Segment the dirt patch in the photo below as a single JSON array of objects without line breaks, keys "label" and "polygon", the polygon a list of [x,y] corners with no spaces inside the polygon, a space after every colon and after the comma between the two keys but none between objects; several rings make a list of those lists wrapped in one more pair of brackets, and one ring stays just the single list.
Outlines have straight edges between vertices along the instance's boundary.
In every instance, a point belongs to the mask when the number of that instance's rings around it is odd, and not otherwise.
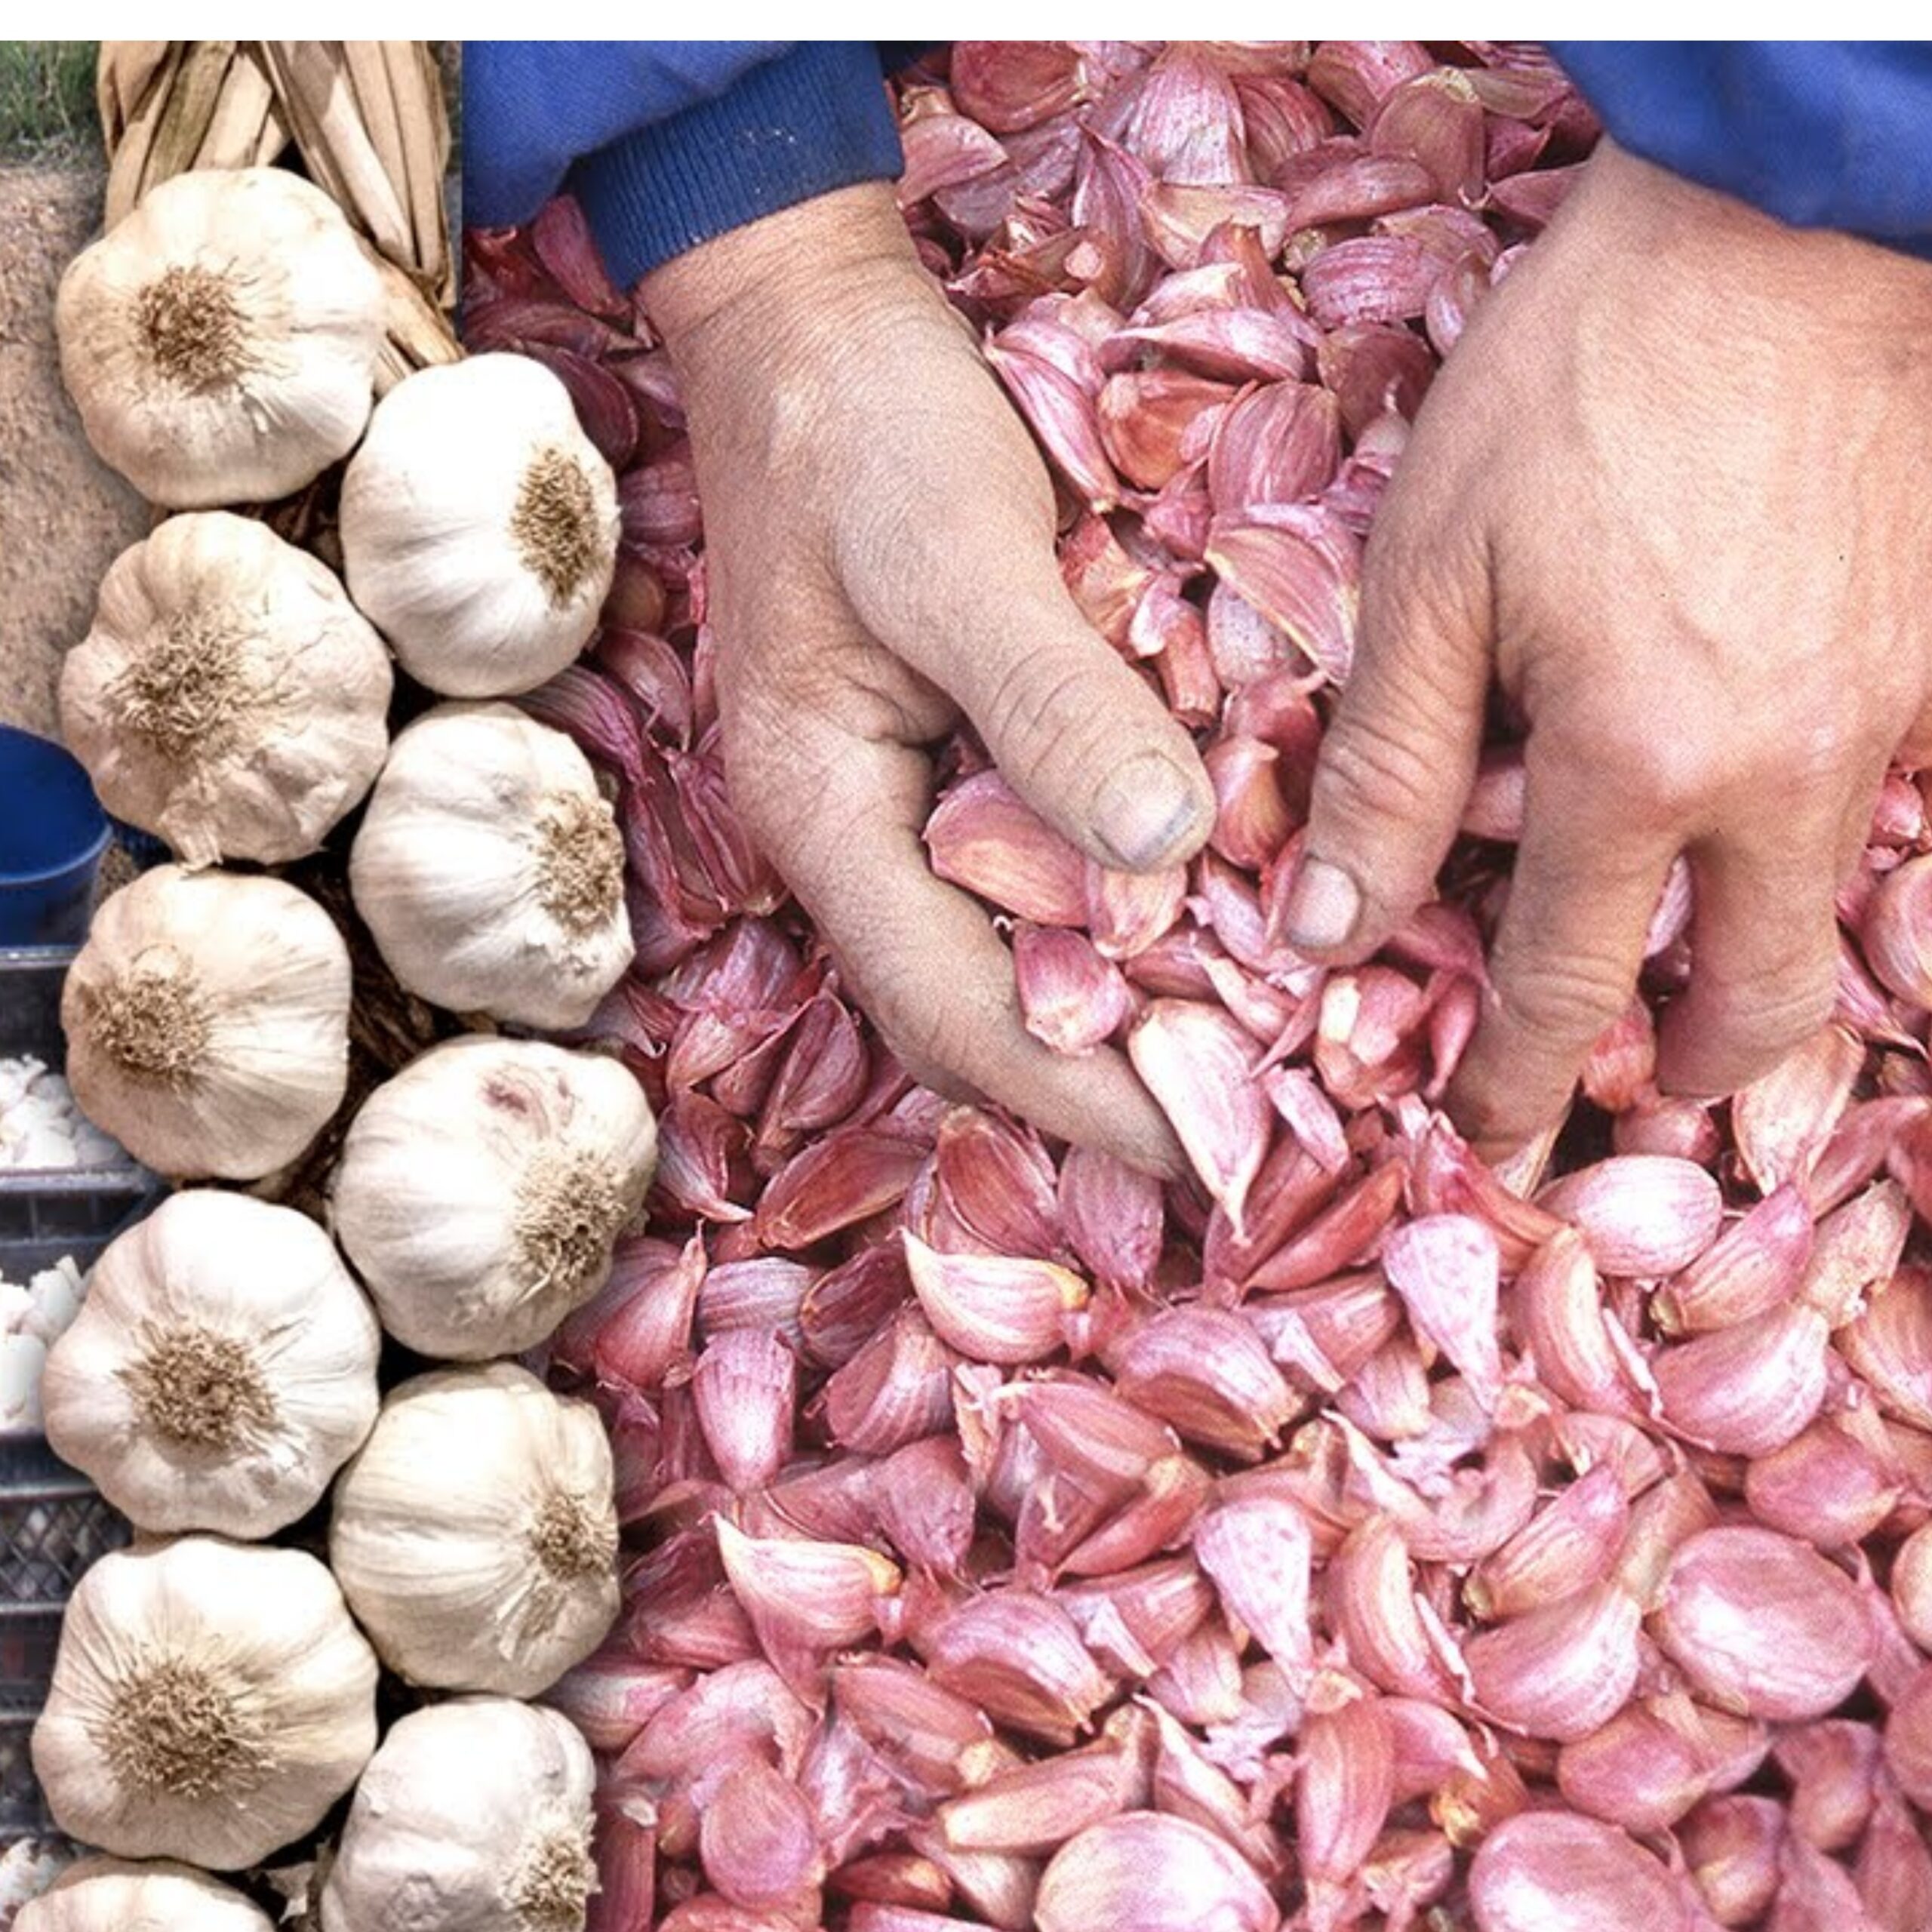
[{"label": "dirt patch", "polygon": [[0,167],[0,721],[55,734],[54,691],[63,653],[88,629],[99,581],[112,558],[148,528],[149,514],[137,496],[94,457],[60,383],[51,321],[54,290],[66,264],[99,227],[103,180],[94,171]]}]

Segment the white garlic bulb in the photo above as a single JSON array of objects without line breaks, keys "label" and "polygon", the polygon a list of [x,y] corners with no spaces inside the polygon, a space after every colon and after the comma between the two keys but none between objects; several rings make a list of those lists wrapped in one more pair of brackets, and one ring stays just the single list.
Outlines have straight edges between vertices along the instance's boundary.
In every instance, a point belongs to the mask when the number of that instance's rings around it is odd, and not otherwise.
[{"label": "white garlic bulb", "polygon": [[169,1857],[221,1870],[243,1869],[310,1832],[358,1776],[375,1748],[377,1661],[324,1564],[300,1551],[193,1537],[103,1556],[83,1575],[67,1609],[46,1705],[32,1735],[33,1768],[57,1826],[72,1837],[123,1857]]},{"label": "white garlic bulb", "polygon": [[92,1478],[109,1501],[142,1529],[160,1532],[204,1530],[242,1539],[268,1536],[306,1513],[373,1426],[379,1402],[376,1373],[381,1335],[374,1313],[324,1231],[302,1213],[224,1191],[198,1189],[172,1195],[100,1255],[80,1315],[50,1352],[42,1383],[45,1430],[57,1454]]},{"label": "white garlic bulb", "polygon": [[616,1237],[638,1214],[654,1171],[657,1135],[648,1103],[636,1079],[615,1059],[538,1042],[470,1035],[432,1048],[371,1094],[351,1122],[331,1190],[331,1228],[374,1300],[386,1328],[409,1347],[431,1357],[474,1361],[519,1353],[543,1339],[608,1281]]},{"label": "white garlic bulb", "polygon": [[595,1764],[582,1737],[561,1714],[500,1697],[463,1697],[412,1712],[392,1725],[359,1783],[320,1899],[322,1932],[580,1932],[597,1878],[591,1850]]},{"label": "white garlic bulb", "polygon": [[152,1168],[179,1178],[259,1179],[301,1154],[341,1103],[347,1079],[351,969],[345,942],[320,906],[279,879],[214,872],[190,873],[171,865],[145,873],[111,896],[97,911],[88,941],[66,974],[61,1008],[72,1092],[88,1117]]},{"label": "white garlic bulb", "polygon": [[215,511],[173,518],[116,558],[103,583],[93,629],[66,657],[60,686],[63,738],[82,761],[109,811],[165,839],[192,866],[235,857],[274,864],[308,854],[371,786],[388,749],[386,716],[394,680],[385,646],[325,566],[256,521]]},{"label": "white garlic bulb", "polygon": [[274,1932],[266,1914],[235,1889],[186,1866],[171,1862],[138,1863],[91,1857],[69,1867],[45,1894],[24,1906],[13,1921],[14,1932]]},{"label": "white garlic bulb", "polygon": [[582,1026],[629,966],[634,952],[624,900],[623,840],[588,761],[570,738],[505,704],[440,706],[412,723],[397,738],[351,850],[352,897],[389,968],[405,989],[456,1013],[480,1013],[531,1028],[558,1029]]},{"label": "white garlic bulb", "polygon": [[480,698],[528,691],[563,669],[587,642],[613,579],[620,524],[615,482],[608,463],[580,426],[568,389],[543,365],[515,354],[488,353],[412,374],[382,400],[344,478],[340,534],[351,595],[381,629],[412,678],[443,695]]},{"label": "white garlic bulb", "polygon": [[376,364],[386,336],[384,287],[337,205],[318,189],[285,168],[189,171],[155,186],[131,214],[72,262],[60,286],[55,313],[63,376],[94,450],[152,501],[175,509],[272,500],[302,488],[354,446],[370,416]]},{"label": "white garlic bulb", "polygon": [[534,1697],[590,1653],[608,1632],[620,1607],[612,1458],[601,1421],[589,1404],[558,1398],[519,1366],[497,1364],[435,1371],[403,1383],[387,1397],[372,1435],[336,1484],[329,1561],[354,1613],[389,1667],[417,1685]]}]

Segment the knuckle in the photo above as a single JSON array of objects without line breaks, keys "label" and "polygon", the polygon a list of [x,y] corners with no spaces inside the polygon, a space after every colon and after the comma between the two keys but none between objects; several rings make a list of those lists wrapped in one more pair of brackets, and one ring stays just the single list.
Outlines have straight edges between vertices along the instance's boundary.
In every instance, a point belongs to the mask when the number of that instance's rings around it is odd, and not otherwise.
[{"label": "knuckle", "polygon": [[1622,1009],[1632,990],[1624,976],[1607,963],[1578,957],[1540,954],[1527,956],[1499,956],[1495,965],[1497,1004],[1513,1032],[1535,1046],[1582,1055]]},{"label": "knuckle", "polygon": [[1100,723],[1108,708],[1108,698],[1092,666],[1069,663],[1057,657],[1020,656],[1014,659],[995,679],[980,709],[979,722],[989,743],[998,746],[1011,777],[1023,782],[1038,775],[1050,763],[1077,761],[1105,746],[1109,737]]},{"label": "knuckle", "polygon": [[1329,818],[1329,832],[1346,837],[1352,825],[1375,820],[1415,820],[1426,815],[1435,774],[1429,756],[1407,738],[1364,718],[1344,718],[1328,735],[1316,773],[1314,808]]},{"label": "knuckle", "polygon": [[1807,972],[1802,977],[1772,977],[1749,980],[1726,988],[1724,1035],[1728,1047],[1737,1058],[1765,1066],[1818,1034],[1828,1022],[1835,1006],[1835,986],[1829,976]]}]

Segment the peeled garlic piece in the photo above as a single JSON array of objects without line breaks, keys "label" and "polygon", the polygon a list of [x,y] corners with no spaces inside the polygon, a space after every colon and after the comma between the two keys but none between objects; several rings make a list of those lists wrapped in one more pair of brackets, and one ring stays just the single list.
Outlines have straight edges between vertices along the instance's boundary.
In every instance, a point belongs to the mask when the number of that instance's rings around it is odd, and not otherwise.
[{"label": "peeled garlic piece", "polygon": [[109,1501],[140,1527],[153,1531],[209,1531],[242,1539],[268,1536],[306,1513],[373,1426],[379,1403],[376,1371],[381,1337],[374,1315],[324,1231],[302,1213],[227,1192],[201,1189],[174,1195],[101,1254],[82,1313],[51,1352],[42,1383],[47,1434],[57,1454],[91,1477]]},{"label": "peeled garlic piece", "polygon": [[502,704],[449,705],[432,709],[398,735],[352,846],[349,866],[352,897],[386,962],[405,989],[456,1013],[480,1013],[534,1029],[580,1026],[629,966],[634,952],[623,897],[623,848],[614,815],[584,755],[567,736]]},{"label": "peeled garlic piece", "polygon": [[454,697],[495,697],[529,690],[562,670],[587,642],[613,579],[620,521],[614,478],[607,463],[580,426],[568,389],[540,362],[494,352],[410,375],[383,399],[346,475],[341,499],[341,538],[351,595],[385,633],[409,674],[432,690]]},{"label": "peeled garlic piece", "polygon": [[597,1878],[591,1847],[595,1764],[584,1739],[561,1714],[503,1699],[463,1697],[405,1715],[390,1730],[360,1782],[320,1900],[322,1932],[367,1932],[394,1924],[396,1902],[408,1898],[408,1932],[580,1932]]},{"label": "peeled garlic piece", "polygon": [[331,1224],[393,1336],[423,1355],[475,1361],[519,1353],[545,1337],[608,1279],[615,1238],[639,1212],[654,1168],[657,1134],[648,1102],[635,1078],[615,1059],[539,1042],[469,1036],[432,1048],[371,1094],[350,1125],[332,1188]]},{"label": "peeled garlic piece", "polygon": [[145,873],[111,896],[97,911],[88,940],[66,974],[61,1011],[73,1093],[88,1117],[152,1168],[177,1178],[259,1179],[301,1154],[340,1104],[346,1085],[352,973],[345,943],[322,909],[293,887],[273,878],[187,871],[170,865]]},{"label": "peeled garlic piece", "polygon": [[167,1862],[134,1863],[117,1859],[90,1857],[70,1867],[44,1895],[24,1906],[13,1921],[14,1932],[273,1932],[267,1915],[232,1888],[184,1865]]},{"label": "peeled garlic piece", "polygon": [[371,1438],[337,1483],[329,1560],[352,1610],[388,1666],[417,1685],[534,1697],[592,1651],[609,1630],[620,1609],[612,1458],[600,1418],[589,1404],[557,1398],[521,1367],[500,1363],[435,1372],[405,1383],[388,1396]]},{"label": "peeled garlic piece", "polygon": [[256,168],[186,171],[152,187],[131,213],[73,261],[60,284],[55,312],[63,377],[94,450],[150,500],[174,509],[272,500],[303,488],[355,445],[371,414],[375,368],[385,334],[383,281],[334,201],[288,169]]},{"label": "peeled garlic piece", "polygon": [[57,1825],[72,1838],[123,1857],[169,1857],[224,1871],[247,1867],[310,1832],[361,1773],[377,1745],[375,1655],[349,1618],[340,1589],[322,1563],[301,1552],[194,1537],[103,1557],[83,1576],[67,1608],[48,1700],[32,1737],[32,1765]]},{"label": "peeled garlic piece", "polygon": [[237,857],[273,864],[308,854],[372,785],[388,748],[386,715],[394,681],[387,651],[328,569],[256,521],[215,511],[173,518],[116,558],[103,583],[93,629],[66,657],[60,684],[63,737],[85,765],[107,810],[167,841],[191,866]]}]

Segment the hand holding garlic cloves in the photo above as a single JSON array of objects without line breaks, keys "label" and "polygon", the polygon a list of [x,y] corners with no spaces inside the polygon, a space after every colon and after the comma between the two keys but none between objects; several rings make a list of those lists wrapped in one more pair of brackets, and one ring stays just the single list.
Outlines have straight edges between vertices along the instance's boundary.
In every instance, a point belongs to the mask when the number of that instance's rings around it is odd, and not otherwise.
[{"label": "hand holding garlic cloves", "polygon": [[721,711],[734,795],[751,829],[840,952],[869,1009],[909,1066],[949,1087],[964,1081],[1058,1132],[1152,1168],[1178,1165],[1172,1136],[1120,1054],[1105,1048],[1076,1062],[1056,1054],[1022,1028],[1011,958],[980,910],[929,872],[919,836],[930,804],[927,746],[968,714],[1016,790],[1066,837],[1105,866],[1157,872],[1192,854],[1211,823],[1214,796],[1187,734],[1079,615],[1054,567],[1052,499],[1045,472],[1020,423],[912,251],[888,187],[845,189],[712,242],[647,278],[646,292],[685,386],[706,517]]},{"label": "hand holding garlic cloves", "polygon": [[1358,662],[1319,764],[1291,939],[1322,958],[1364,958],[1427,896],[1469,795],[1492,675],[1528,720],[1527,817],[1482,1021],[1451,1096],[1465,1128],[1492,1152],[1521,1141],[1560,1112],[1584,1054],[1628,1003],[1660,889],[1682,853],[1695,890],[1691,976],[1661,1029],[1658,1081],[1667,1094],[1729,1093],[1814,1034],[1833,1008],[1837,955],[1832,893],[1861,851],[1887,758],[1927,726],[1932,531],[1914,478],[1931,424],[1932,269],[1867,242],[1793,229],[1606,146],[1542,242],[1479,312],[1429,395],[1367,548]]}]

